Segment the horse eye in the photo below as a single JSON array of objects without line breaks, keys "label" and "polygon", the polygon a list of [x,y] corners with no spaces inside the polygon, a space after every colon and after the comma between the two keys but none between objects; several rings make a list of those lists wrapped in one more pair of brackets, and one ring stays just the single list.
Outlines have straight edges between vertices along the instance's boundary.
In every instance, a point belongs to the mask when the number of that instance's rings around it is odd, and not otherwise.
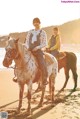
[{"label": "horse eye", "polygon": [[6,46],[5,49],[6,51],[8,48],[8,46]]},{"label": "horse eye", "polygon": [[6,46],[5,49],[6,50],[7,50]]}]

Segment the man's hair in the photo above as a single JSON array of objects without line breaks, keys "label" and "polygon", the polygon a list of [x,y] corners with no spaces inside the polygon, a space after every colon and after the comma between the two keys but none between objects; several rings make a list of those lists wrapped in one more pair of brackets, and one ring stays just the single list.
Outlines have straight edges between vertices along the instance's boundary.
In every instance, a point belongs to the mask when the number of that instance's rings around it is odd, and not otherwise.
[{"label": "man's hair", "polygon": [[58,31],[59,30],[58,27],[55,27],[52,29]]},{"label": "man's hair", "polygon": [[41,23],[39,18],[37,17],[33,19],[33,24],[36,23]]}]

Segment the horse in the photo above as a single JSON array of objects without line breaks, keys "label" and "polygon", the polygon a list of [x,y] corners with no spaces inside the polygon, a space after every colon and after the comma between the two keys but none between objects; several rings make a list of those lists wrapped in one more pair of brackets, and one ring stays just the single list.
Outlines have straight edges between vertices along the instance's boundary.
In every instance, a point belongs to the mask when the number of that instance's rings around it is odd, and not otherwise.
[{"label": "horse", "polygon": [[[27,97],[28,101],[28,105],[27,112],[29,114],[31,114],[31,99],[32,87],[33,83],[38,82],[36,83],[41,83],[42,87],[42,88],[41,92],[42,91],[40,100],[38,105],[39,107],[43,105],[43,101],[45,90],[46,85],[45,87],[43,84],[42,78],[41,71],[39,68],[39,64],[37,62],[36,57],[31,53],[33,52],[29,51],[26,47],[25,49],[25,45],[19,42],[19,38],[17,39],[10,37],[8,40],[8,41],[7,45],[5,49],[6,51],[3,62],[3,66],[8,67],[12,64],[12,61],[16,62],[15,63],[15,67],[14,71],[17,77],[17,82],[19,86],[19,102],[18,107],[16,111],[18,112],[16,113],[19,113],[22,106],[22,101],[24,89],[24,85],[26,84],[28,88]],[[55,57],[48,53],[44,53],[44,56],[47,67],[48,77],[46,78],[48,78],[51,85],[51,90],[50,90],[52,106],[54,103],[54,92],[55,86],[54,87],[55,82],[55,79],[57,75],[58,69],[58,65],[57,61]]]},{"label": "horse", "polygon": [[[57,94],[58,94],[63,91],[64,91],[65,88],[68,82],[69,78],[69,71],[71,70],[73,75],[74,85],[73,89],[70,91],[73,92],[76,90],[77,86],[77,80],[78,76],[77,71],[77,58],[75,54],[76,53],[71,52],[67,52],[65,51],[63,52],[59,52],[59,53],[58,57],[54,57],[57,59],[58,65],[58,73],[63,67],[64,69],[65,77],[65,81],[63,86],[59,91]],[[41,89],[41,85],[39,83],[38,86],[36,90],[37,91],[39,91]],[[50,53],[50,51],[47,47],[45,51],[49,53]],[[51,89],[51,85],[49,81],[49,93]]]},{"label": "horse", "polygon": [[[77,58],[75,54],[76,53],[71,52],[67,52],[65,51],[63,52],[58,52],[60,53],[56,56],[55,56],[58,62],[58,71],[59,73],[60,69],[64,68],[65,78],[66,79],[64,84],[62,88],[61,88],[59,92],[63,91],[67,84],[69,79],[69,71],[71,70],[73,75],[74,85],[73,89],[72,90],[72,91],[76,91],[75,90],[77,86],[77,80],[78,76],[77,71]],[[50,53],[50,49],[48,48],[46,48],[46,52]]]},{"label": "horse", "polygon": [[[66,51],[62,52],[59,53],[59,58],[57,59],[58,60],[58,72],[60,69],[64,68],[65,77],[66,77],[65,83],[64,84],[60,91],[63,91],[67,84],[69,79],[69,72],[71,70],[72,73],[73,75],[73,80],[74,80],[74,87],[73,87],[72,91],[75,91],[77,87],[77,78],[78,78],[78,74],[77,74],[77,57],[76,56],[75,53],[72,52],[66,52]],[[62,56],[61,55],[62,55]],[[62,58],[61,58],[62,57]]]}]

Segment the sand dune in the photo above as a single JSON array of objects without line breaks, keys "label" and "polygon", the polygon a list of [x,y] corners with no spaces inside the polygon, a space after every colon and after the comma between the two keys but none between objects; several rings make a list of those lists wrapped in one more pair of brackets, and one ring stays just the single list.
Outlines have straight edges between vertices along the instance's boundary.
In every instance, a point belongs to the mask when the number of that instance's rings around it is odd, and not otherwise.
[{"label": "sand dune", "polygon": [[[80,19],[78,19],[76,20],[70,21],[58,26],[60,31],[61,39],[62,43],[71,43],[69,44],[74,43],[78,44],[79,43],[80,45],[80,29],[79,25],[80,23]],[[24,42],[27,34],[27,32],[23,32],[19,33],[17,32],[15,33],[10,33],[10,34],[6,36],[1,36],[0,39],[0,47],[5,47],[6,43],[6,41],[8,38],[8,36],[10,36],[16,38],[20,38],[20,42]],[[44,29],[46,31],[47,35],[47,39],[49,40],[51,36],[53,31],[53,27],[55,27],[53,24],[52,26],[48,26],[44,28],[41,29]]]}]

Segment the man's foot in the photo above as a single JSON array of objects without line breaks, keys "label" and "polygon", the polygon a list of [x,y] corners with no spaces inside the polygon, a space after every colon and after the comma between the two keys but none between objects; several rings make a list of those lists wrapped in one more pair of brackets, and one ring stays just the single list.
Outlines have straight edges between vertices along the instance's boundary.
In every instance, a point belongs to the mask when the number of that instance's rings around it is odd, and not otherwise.
[{"label": "man's foot", "polygon": [[15,77],[14,76],[13,81],[17,83],[17,77]]},{"label": "man's foot", "polygon": [[48,81],[46,81],[42,83],[44,84],[42,85],[47,85],[48,83]]}]

